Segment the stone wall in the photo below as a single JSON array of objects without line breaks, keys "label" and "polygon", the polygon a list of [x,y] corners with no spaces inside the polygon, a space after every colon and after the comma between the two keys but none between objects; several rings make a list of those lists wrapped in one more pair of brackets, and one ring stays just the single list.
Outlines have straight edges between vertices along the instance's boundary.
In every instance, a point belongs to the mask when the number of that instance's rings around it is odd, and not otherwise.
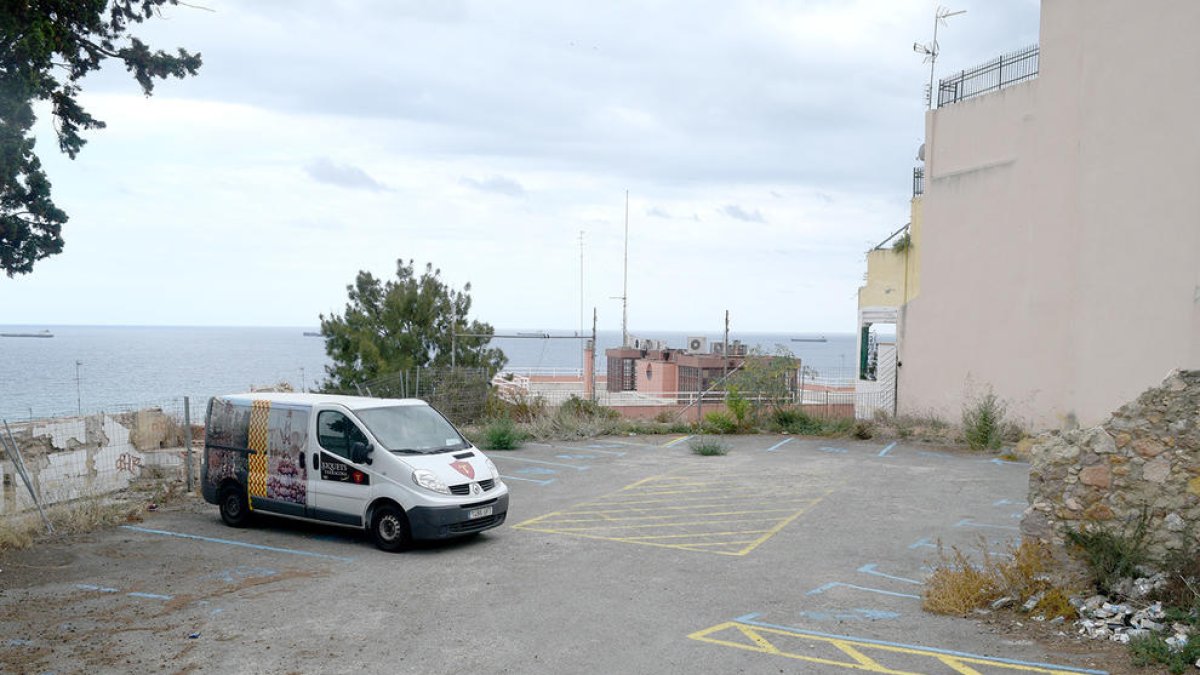
[{"label": "stone wall", "polygon": [[1136,523],[1143,513],[1147,513],[1152,553],[1158,555],[1195,543],[1200,532],[1200,371],[1175,371],[1158,387],[1148,390],[1116,412],[1099,427],[1040,435],[1031,450],[1029,505],[1022,521],[1022,535],[1062,546],[1064,526],[1077,529],[1090,523],[1120,527],[1127,523]]},{"label": "stone wall", "polygon": [[[127,488],[135,481],[150,479],[180,480],[186,476],[186,453],[183,427],[177,419],[159,409],[147,409],[128,413],[59,418],[11,425],[12,432],[34,487],[45,505],[112,493]],[[34,506],[25,484],[17,472],[12,458],[0,449],[0,516],[26,511]],[[199,452],[193,452],[194,474],[198,479]]]}]

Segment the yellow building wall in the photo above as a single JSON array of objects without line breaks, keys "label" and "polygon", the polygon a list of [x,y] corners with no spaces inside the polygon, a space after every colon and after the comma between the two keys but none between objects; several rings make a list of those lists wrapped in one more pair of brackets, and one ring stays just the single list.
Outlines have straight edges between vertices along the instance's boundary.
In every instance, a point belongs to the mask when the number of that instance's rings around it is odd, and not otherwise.
[{"label": "yellow building wall", "polygon": [[920,273],[921,198],[914,198],[912,202],[909,231],[910,245],[904,252],[898,252],[889,247],[868,252],[866,282],[859,290],[858,308],[879,307],[900,307],[919,293]]}]

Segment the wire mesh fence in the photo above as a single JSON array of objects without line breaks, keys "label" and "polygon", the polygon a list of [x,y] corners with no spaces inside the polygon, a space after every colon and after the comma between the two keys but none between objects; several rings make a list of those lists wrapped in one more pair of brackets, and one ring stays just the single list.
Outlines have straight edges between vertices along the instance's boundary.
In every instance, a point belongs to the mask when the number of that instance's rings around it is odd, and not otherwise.
[{"label": "wire mesh fence", "polygon": [[484,368],[448,367],[436,367],[405,370],[365,382],[348,393],[385,398],[414,398],[424,400],[456,424],[469,424],[481,420],[485,415],[491,383],[489,372]]},{"label": "wire mesh fence", "polygon": [[0,444],[0,515],[24,512],[38,504],[49,505],[111,494],[141,482],[167,480],[185,481],[198,475],[198,453],[189,453],[190,443],[202,439],[202,428],[193,421],[203,417],[203,407],[197,412],[187,397],[159,401],[108,406],[106,410],[88,414],[5,422],[0,428],[5,442]]}]

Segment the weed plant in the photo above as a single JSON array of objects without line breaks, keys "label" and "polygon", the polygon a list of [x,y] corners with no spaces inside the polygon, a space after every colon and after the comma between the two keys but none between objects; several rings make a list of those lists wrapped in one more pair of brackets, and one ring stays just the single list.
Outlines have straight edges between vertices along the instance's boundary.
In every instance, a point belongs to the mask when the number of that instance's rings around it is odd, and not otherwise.
[{"label": "weed plant", "polygon": [[722,456],[727,454],[729,450],[729,446],[720,440],[707,438],[702,438],[688,443],[693,453],[702,456]]},{"label": "weed plant", "polygon": [[1116,585],[1121,579],[1138,577],[1151,560],[1148,548],[1149,542],[1149,511],[1145,509],[1135,520],[1120,526],[1089,525],[1078,529],[1067,528],[1064,533],[1067,541],[1079,549],[1088,568],[1097,591],[1108,596],[1113,593]]},{"label": "weed plant", "polygon": [[962,423],[964,439],[969,447],[974,450],[996,450],[1001,447],[1004,436],[1006,406],[990,389],[987,393],[964,405]]},{"label": "weed plant", "polygon": [[484,448],[490,450],[513,450],[519,448],[523,440],[523,435],[516,427],[512,420],[506,417],[502,417],[487,424],[482,431]]}]

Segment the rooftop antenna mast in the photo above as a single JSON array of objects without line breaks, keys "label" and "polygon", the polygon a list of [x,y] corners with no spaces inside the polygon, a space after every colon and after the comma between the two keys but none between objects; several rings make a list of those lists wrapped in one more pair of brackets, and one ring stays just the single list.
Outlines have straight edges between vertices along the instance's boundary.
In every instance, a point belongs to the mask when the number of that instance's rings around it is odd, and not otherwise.
[{"label": "rooftop antenna mast", "polygon": [[924,44],[914,42],[913,51],[926,55],[923,61],[930,64],[930,78],[927,93],[927,100],[928,108],[931,109],[935,94],[934,89],[934,79],[936,62],[939,52],[939,46],[937,40],[938,25],[947,25],[946,19],[966,13],[966,10],[952,11],[945,7],[939,5],[935,12],[933,38],[931,42]]},{"label": "rooftop antenna mast", "polygon": [[628,269],[628,243],[629,221],[629,191],[626,189],[625,202],[625,221],[624,246],[623,289],[622,296],[613,299],[622,299],[622,347],[629,347],[629,336],[627,324]]}]

